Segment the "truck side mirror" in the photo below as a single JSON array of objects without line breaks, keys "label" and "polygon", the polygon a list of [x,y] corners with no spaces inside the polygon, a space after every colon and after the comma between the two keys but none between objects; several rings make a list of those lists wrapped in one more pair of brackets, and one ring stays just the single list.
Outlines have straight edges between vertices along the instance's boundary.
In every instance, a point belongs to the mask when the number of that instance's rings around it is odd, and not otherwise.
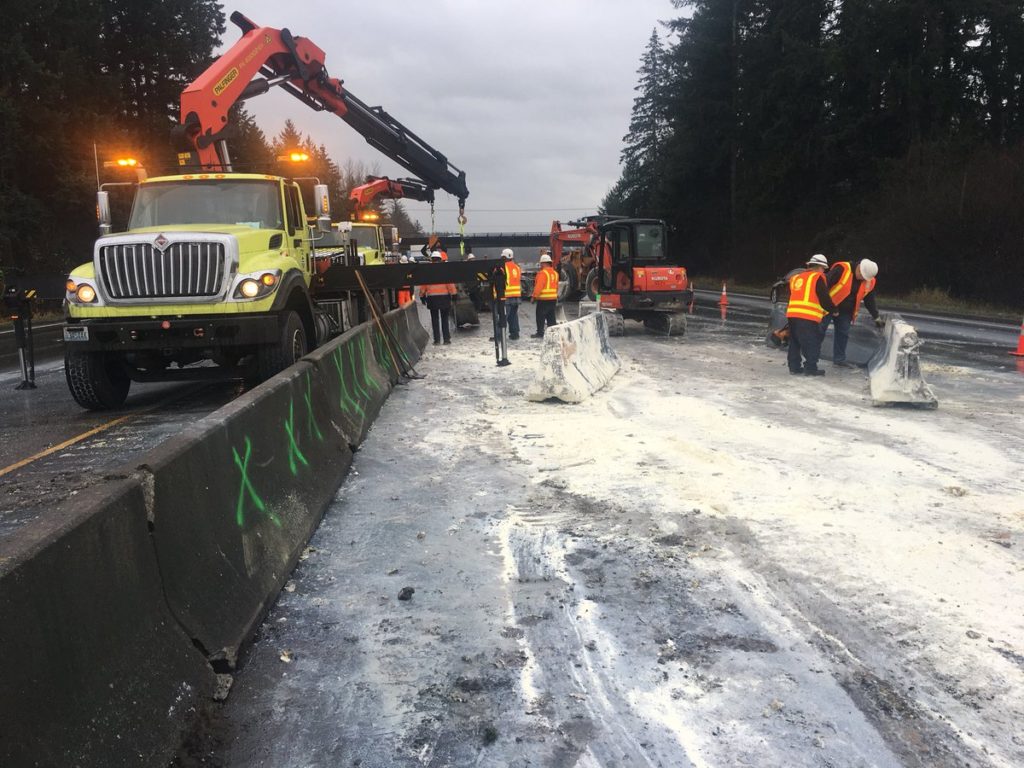
[{"label": "truck side mirror", "polygon": [[316,184],[314,187],[314,196],[317,208],[317,225],[321,233],[327,233],[331,231],[331,209],[327,184]]},{"label": "truck side mirror", "polygon": [[109,192],[101,190],[97,192],[97,217],[99,225],[99,231],[101,236],[110,234],[112,230],[112,222],[109,195]]}]

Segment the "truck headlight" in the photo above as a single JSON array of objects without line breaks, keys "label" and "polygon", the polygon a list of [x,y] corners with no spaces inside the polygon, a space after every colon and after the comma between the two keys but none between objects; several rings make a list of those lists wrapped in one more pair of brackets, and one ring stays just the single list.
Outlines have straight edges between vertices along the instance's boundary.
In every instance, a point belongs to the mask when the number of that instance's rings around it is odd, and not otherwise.
[{"label": "truck headlight", "polygon": [[280,277],[280,270],[260,272],[238,275],[232,295],[235,300],[252,300],[262,298],[273,292],[278,284]]},{"label": "truck headlight", "polygon": [[69,302],[77,304],[92,304],[99,303],[96,288],[89,282],[69,278],[66,283],[67,298]]}]

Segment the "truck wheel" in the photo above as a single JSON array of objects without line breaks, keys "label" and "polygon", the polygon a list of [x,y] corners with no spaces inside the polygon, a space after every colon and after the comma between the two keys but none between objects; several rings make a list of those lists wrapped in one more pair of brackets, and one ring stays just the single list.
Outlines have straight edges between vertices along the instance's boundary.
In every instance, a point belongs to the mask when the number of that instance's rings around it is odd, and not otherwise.
[{"label": "truck wheel", "polygon": [[131,383],[130,378],[116,358],[100,352],[67,351],[65,358],[65,373],[68,386],[74,400],[82,407],[91,410],[105,410],[119,407],[125,402]]},{"label": "truck wheel", "polygon": [[568,267],[563,264],[559,266],[559,277],[557,297],[558,302],[572,301],[576,299],[579,288],[577,282],[578,278],[575,269]]},{"label": "truck wheel", "polygon": [[302,322],[297,312],[288,310],[281,318],[278,342],[260,347],[257,352],[257,374],[261,382],[291,366],[308,352],[308,348],[305,330]]},{"label": "truck wheel", "polygon": [[585,281],[585,287],[587,298],[592,301],[596,301],[600,290],[600,275],[597,268],[592,268],[587,275]]}]

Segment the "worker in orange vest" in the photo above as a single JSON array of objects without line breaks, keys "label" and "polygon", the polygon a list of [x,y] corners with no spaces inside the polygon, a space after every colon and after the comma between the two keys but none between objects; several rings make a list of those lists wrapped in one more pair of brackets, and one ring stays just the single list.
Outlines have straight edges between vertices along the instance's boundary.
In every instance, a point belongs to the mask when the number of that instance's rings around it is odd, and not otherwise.
[{"label": "worker in orange vest", "polygon": [[846,361],[846,350],[852,324],[856,321],[861,302],[871,315],[877,328],[885,325],[876,307],[874,291],[878,269],[877,263],[868,259],[862,259],[856,263],[847,261],[837,262],[830,268],[826,276],[830,297],[836,308],[834,312],[824,317],[821,324],[820,333],[823,338],[830,322],[834,323],[833,364],[838,367],[850,368],[854,365]]},{"label": "worker in orange vest", "polygon": [[830,297],[824,272],[829,265],[823,254],[814,254],[806,264],[807,269],[792,276],[789,282],[790,296],[786,314],[790,330],[788,353],[788,366],[791,374],[803,374],[811,376],[822,376],[825,372],[818,368],[822,338],[820,326],[823,317],[834,311],[835,307]]},{"label": "worker in orange vest", "polygon": [[[456,286],[450,282],[419,285],[419,296],[430,312],[434,345],[440,344],[443,336],[443,344],[451,344],[449,318],[452,305],[452,300],[456,293]],[[442,257],[440,251],[433,251],[431,255],[431,263],[442,263]]]},{"label": "worker in orange vest", "polygon": [[[404,306],[413,300],[413,291],[411,286],[403,286],[397,290],[397,300],[400,307]],[[399,260],[399,264],[409,264],[409,259],[404,255],[402,255]]]},{"label": "worker in orange vest", "polygon": [[508,330],[508,339],[513,340],[519,339],[520,329],[518,314],[522,294],[521,281],[521,268],[514,262],[514,253],[512,249],[506,248],[501,252],[504,259],[505,287],[504,295],[506,310],[506,319]]},{"label": "worker in orange vest", "polygon": [[532,297],[536,304],[536,313],[537,333],[533,334],[534,338],[544,338],[545,321],[548,327],[555,325],[555,312],[557,301],[559,275],[553,268],[551,255],[545,252],[540,258],[541,271],[537,274]]}]

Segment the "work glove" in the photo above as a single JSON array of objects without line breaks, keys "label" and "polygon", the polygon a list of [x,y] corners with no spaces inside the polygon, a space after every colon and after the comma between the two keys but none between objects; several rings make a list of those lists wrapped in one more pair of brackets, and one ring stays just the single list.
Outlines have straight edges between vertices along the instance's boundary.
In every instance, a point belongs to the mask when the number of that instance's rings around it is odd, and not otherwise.
[{"label": "work glove", "polygon": [[883,328],[885,324],[885,319],[880,316],[875,318],[874,319],[874,323],[876,328]]}]

